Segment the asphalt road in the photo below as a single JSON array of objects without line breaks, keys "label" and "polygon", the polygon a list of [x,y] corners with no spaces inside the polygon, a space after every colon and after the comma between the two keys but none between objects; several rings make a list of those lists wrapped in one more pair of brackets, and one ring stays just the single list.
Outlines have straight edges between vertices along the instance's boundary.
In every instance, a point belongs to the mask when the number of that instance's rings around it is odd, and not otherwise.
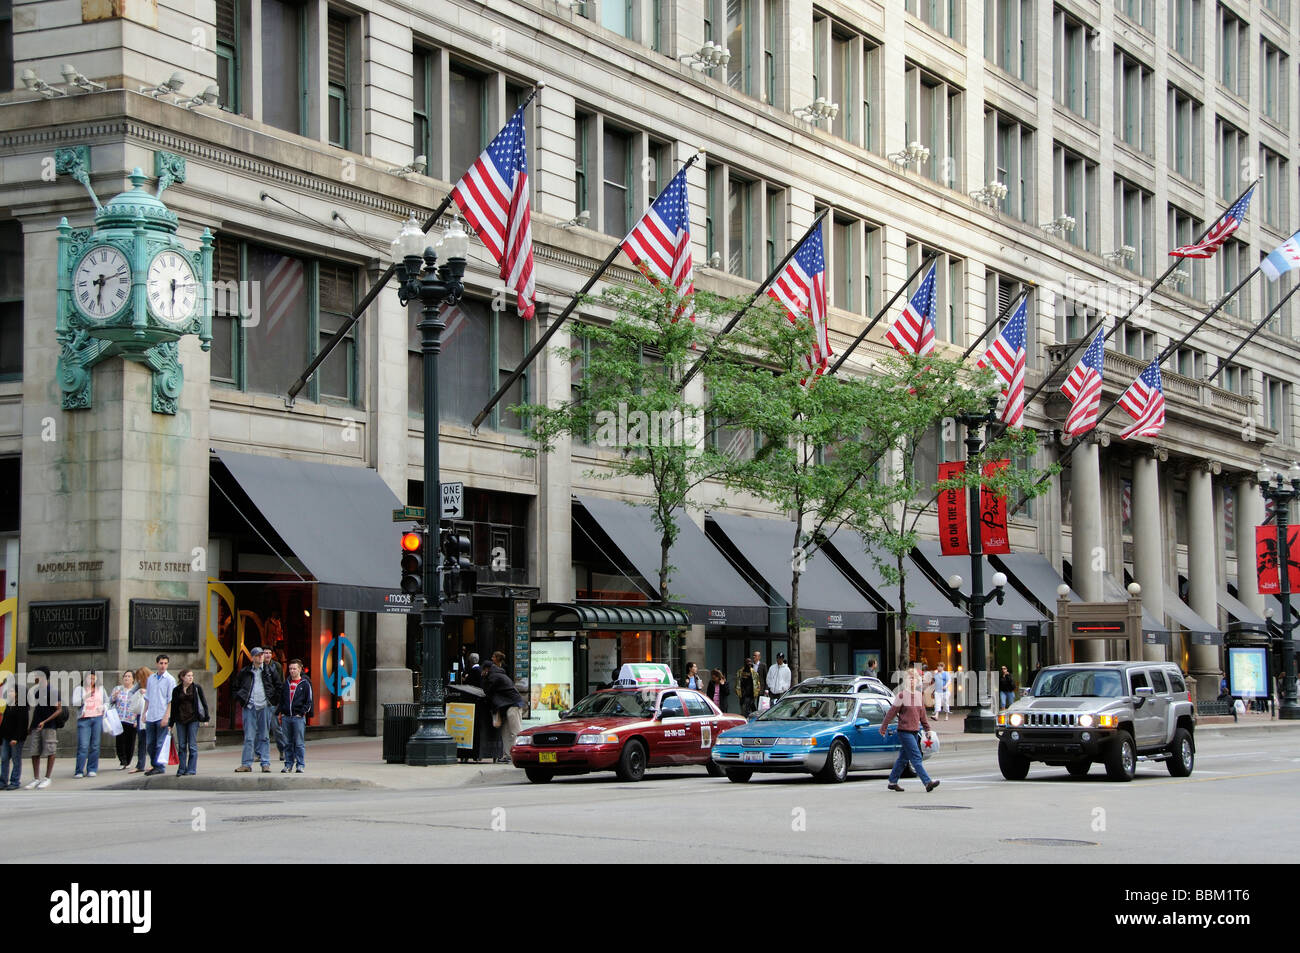
[{"label": "asphalt road", "polygon": [[758,776],[746,785],[706,777],[702,768],[651,771],[642,783],[622,783],[605,774],[534,785],[511,773],[508,781],[426,790],[334,790],[242,792],[68,790],[66,784],[45,791],[0,793],[5,860],[13,862],[94,863],[123,861],[122,846],[130,845],[135,863],[257,861],[331,863],[355,861],[395,863],[707,861],[906,861],[930,863],[1291,863],[1300,837],[1300,749],[1295,732],[1273,734],[1200,739],[1196,772],[1188,779],[1171,778],[1163,764],[1140,763],[1135,782],[1108,783],[1100,765],[1084,780],[1036,764],[1026,782],[1005,782],[997,771],[993,749],[940,753],[926,765],[943,784],[929,795],[912,779],[903,794],[886,791],[884,775],[853,775],[842,785],[824,785],[802,776]]}]

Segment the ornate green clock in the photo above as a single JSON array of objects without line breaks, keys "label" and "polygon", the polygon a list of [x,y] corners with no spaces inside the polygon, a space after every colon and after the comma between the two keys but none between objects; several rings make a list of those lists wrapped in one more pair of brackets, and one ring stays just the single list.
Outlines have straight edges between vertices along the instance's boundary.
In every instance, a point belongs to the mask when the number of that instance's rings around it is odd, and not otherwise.
[{"label": "ornate green clock", "polygon": [[60,346],[58,373],[64,410],[88,409],[92,402],[92,367],[115,354],[147,365],[153,373],[152,410],[157,413],[175,414],[185,375],[178,358],[178,340],[186,334],[198,334],[203,351],[211,347],[211,310],[212,234],[205,229],[199,251],[190,250],[176,236],[178,219],[159,198],[168,185],[185,179],[185,159],[169,153],[155,153],[155,171],[160,180],[155,195],[144,190],[147,178],[138,167],[130,177],[133,187],[101,206],[89,183],[87,148],[63,149],[56,154],[56,170],[72,175],[86,187],[96,205],[94,229],[73,230],[65,218],[59,224],[58,257],[59,292],[56,336]]}]

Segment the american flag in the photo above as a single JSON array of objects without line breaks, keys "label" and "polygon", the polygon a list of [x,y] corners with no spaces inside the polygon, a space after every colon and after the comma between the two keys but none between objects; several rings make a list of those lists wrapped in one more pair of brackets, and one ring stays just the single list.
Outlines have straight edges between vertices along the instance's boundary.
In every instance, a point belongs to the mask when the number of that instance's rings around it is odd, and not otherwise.
[{"label": "american flag", "polygon": [[668,282],[684,300],[678,311],[678,316],[687,315],[694,319],[693,309],[688,300],[694,292],[689,209],[685,165],[673,178],[622,242],[622,247],[632,261],[656,288]]},{"label": "american flag", "polygon": [[936,268],[933,264],[900,316],[884,337],[904,356],[913,355],[921,356],[933,352],[935,345],[934,314],[936,299]]},{"label": "american flag", "polygon": [[531,320],[535,311],[535,290],[529,202],[529,182],[523,113],[526,103],[514,115],[472,165],[452,191],[452,197],[500,267],[500,276],[516,293],[519,316]]},{"label": "american flag", "polygon": [[1121,503],[1121,514],[1123,526],[1128,527],[1131,522],[1132,514],[1132,480],[1122,480]]},{"label": "american flag", "polygon": [[1087,432],[1096,426],[1103,379],[1105,333],[1099,329],[1093,341],[1061,387],[1061,392],[1073,403],[1064,425],[1064,434],[1074,437]]},{"label": "american flag", "polygon": [[807,315],[810,321],[814,339],[811,353],[805,358],[808,366],[818,377],[828,364],[831,353],[827,332],[827,298],[824,255],[821,227],[820,223],[802,242],[783,270],[777,275],[767,293],[783,305],[792,324],[798,325],[802,316]]},{"label": "american flag", "polygon": [[1158,363],[1154,359],[1142,373],[1119,398],[1119,406],[1135,420],[1134,424],[1121,434],[1121,439],[1128,439],[1135,436],[1156,436],[1164,426],[1165,418],[1162,379]]},{"label": "american flag", "polygon": [[1237,229],[1245,218],[1254,191],[1254,186],[1229,209],[1227,213],[1219,218],[1200,242],[1179,247],[1170,252],[1171,256],[1203,259],[1210,258]]},{"label": "american flag", "polygon": [[1002,392],[1007,399],[1000,419],[1011,428],[1018,428],[1022,426],[1024,411],[1024,383],[1026,362],[1027,322],[1027,298],[1023,298],[1019,306],[996,338],[994,342],[976,364],[982,368],[992,367],[1003,385]]}]

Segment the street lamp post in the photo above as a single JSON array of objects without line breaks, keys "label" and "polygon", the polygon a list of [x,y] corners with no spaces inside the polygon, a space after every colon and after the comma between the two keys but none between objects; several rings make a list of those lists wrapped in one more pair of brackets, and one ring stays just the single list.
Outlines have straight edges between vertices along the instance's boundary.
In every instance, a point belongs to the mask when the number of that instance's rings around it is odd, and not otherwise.
[{"label": "street lamp post", "polygon": [[1286,720],[1300,720],[1300,701],[1297,697],[1297,677],[1294,630],[1299,623],[1292,620],[1291,592],[1289,579],[1290,553],[1288,525],[1290,502],[1300,496],[1300,474],[1285,481],[1281,473],[1267,471],[1260,473],[1260,488],[1265,499],[1273,501],[1278,531],[1278,562],[1280,591],[1279,596],[1282,608],[1281,630],[1283,665],[1283,685],[1281,702],[1278,711],[1278,718]]},{"label": "street lamp post", "polygon": [[[422,361],[424,397],[424,498],[427,530],[424,549],[421,624],[423,647],[421,702],[416,733],[408,740],[406,764],[420,766],[453,764],[456,760],[456,742],[446,731],[442,620],[439,575],[438,517],[440,502],[438,379],[437,374],[440,336],[445,327],[440,310],[444,304],[454,304],[462,297],[468,238],[456,219],[435,249],[427,246],[425,233],[412,215],[393,244],[398,297],[404,307],[417,298],[421,303]],[[438,251],[443,252],[445,263],[437,265]]]},{"label": "street lamp post", "polygon": [[[993,733],[996,729],[996,716],[983,701],[981,689],[988,674],[987,621],[985,615],[985,605],[994,599],[1001,605],[1006,577],[1001,573],[995,573],[993,578],[994,592],[987,594],[984,590],[980,513],[980,485],[974,482],[968,490],[969,530],[969,544],[971,559],[971,594],[963,597],[959,591],[961,580],[957,575],[948,580],[959,598],[967,603],[971,620],[972,666],[976,674],[976,714],[969,714],[964,721],[964,733]],[[956,418],[966,429],[965,440],[967,467],[977,458],[983,444],[982,428],[995,418],[994,403],[990,402],[989,410],[982,414],[962,414]],[[993,690],[990,684],[990,703]]]}]

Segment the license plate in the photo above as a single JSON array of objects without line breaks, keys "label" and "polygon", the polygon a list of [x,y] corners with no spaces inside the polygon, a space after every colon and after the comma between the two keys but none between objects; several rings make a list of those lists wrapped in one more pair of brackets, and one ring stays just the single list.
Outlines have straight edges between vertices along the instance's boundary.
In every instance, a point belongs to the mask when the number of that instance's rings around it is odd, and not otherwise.
[{"label": "license plate", "polygon": [[762,763],[764,759],[764,752],[742,752],[742,762],[747,763]]},{"label": "license plate", "polygon": [[557,763],[557,752],[539,752],[539,763]]}]

